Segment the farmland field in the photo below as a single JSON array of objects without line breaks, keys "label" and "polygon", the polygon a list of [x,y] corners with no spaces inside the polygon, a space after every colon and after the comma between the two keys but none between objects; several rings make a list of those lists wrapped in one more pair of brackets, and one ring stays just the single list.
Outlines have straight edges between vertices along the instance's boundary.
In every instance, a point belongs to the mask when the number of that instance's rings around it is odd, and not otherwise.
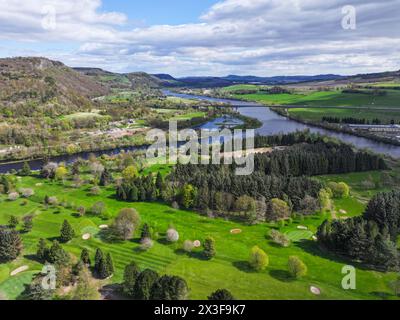
[{"label": "farmland field", "polygon": [[387,95],[383,96],[375,96],[364,94],[348,93],[344,93],[340,91],[317,91],[301,94],[297,93],[289,94],[275,94],[259,93],[255,94],[233,95],[236,98],[255,101],[270,105],[296,105],[336,107],[342,107],[346,106],[351,107],[359,107],[372,106],[377,108],[382,107],[387,107],[400,108],[400,90],[387,90]]},{"label": "farmland field", "polygon": [[297,108],[295,109],[289,109],[289,114],[299,118],[311,121],[320,122],[323,117],[334,117],[344,119],[342,118],[364,119],[370,121],[376,119],[380,119],[381,123],[385,123],[389,124],[393,119],[396,123],[400,123],[400,111],[393,111],[389,110],[381,111],[372,109],[357,109],[325,108]]}]

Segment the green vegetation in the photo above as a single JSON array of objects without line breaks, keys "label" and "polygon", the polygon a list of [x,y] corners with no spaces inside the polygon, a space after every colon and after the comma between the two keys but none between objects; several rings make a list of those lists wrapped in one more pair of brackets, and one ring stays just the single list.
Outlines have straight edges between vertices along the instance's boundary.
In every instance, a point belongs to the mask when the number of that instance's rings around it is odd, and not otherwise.
[{"label": "green vegetation", "polygon": [[[323,220],[330,217],[329,213],[310,216],[297,216],[283,224],[276,223],[251,225],[200,216],[196,213],[172,208],[161,203],[127,203],[115,200],[113,196],[115,192],[113,186],[101,187],[101,195],[87,197],[87,191],[90,185],[85,184],[78,188],[72,186],[73,182],[68,179],[64,183],[44,180],[36,176],[22,178],[16,182],[16,188],[34,188],[35,194],[26,200],[26,204],[22,205],[25,199],[10,201],[1,195],[0,224],[7,224],[11,213],[20,219],[28,213],[35,214],[32,231],[21,235],[24,245],[23,254],[18,259],[0,266],[0,291],[11,299],[17,297],[23,289],[23,284],[29,282],[34,272],[41,269],[41,264],[29,257],[36,254],[39,239],[44,238],[47,246],[51,244],[50,240],[59,237],[63,221],[67,220],[77,234],[69,243],[62,244],[62,248],[76,257],[80,257],[84,248],[89,252],[90,258],[94,262],[96,248],[101,248],[105,255],[111,254],[115,271],[110,283],[122,283],[125,267],[133,261],[137,263],[140,270],[151,269],[161,275],[167,274],[180,276],[187,281],[191,299],[204,299],[221,287],[226,287],[237,299],[271,299],[275,298],[320,299],[334,298],[345,299],[373,299],[378,298],[372,292],[385,292],[388,298],[393,298],[389,284],[397,278],[395,273],[384,273],[357,268],[358,286],[356,291],[343,291],[340,286],[342,265],[349,263],[336,258],[321,250],[311,238]],[[139,250],[141,245],[135,240],[141,238],[142,229],[136,229],[132,241],[110,243],[105,240],[99,226],[105,224],[111,225],[113,220],[122,209],[127,207],[134,208],[139,213],[141,221],[149,225],[154,242],[153,247],[147,251]],[[364,191],[361,182],[370,176],[378,182],[386,172],[370,172],[345,175],[320,177],[321,180],[338,182],[351,180],[352,192],[351,197],[344,199],[334,199],[336,210],[342,209],[348,212],[342,216],[358,215],[364,206],[362,202]],[[250,251],[255,245],[268,254],[269,264],[264,271],[252,272],[248,262]],[[307,265],[308,273],[297,281],[291,281],[288,272],[288,258],[296,255]],[[89,209],[98,201],[103,202],[110,217],[106,220],[89,213],[83,216],[78,216],[74,208],[81,206]],[[200,240],[210,252],[214,252],[212,260],[204,260],[204,248],[193,248],[190,254],[182,255],[181,250],[182,244],[186,239]],[[288,247],[277,246],[266,239],[266,233],[277,228],[293,241]],[[164,243],[165,234],[172,224],[179,233],[179,242]],[[31,269],[11,278],[8,273],[23,265],[27,265]],[[43,200],[45,196],[56,197],[61,205],[44,205]],[[317,285],[323,292],[318,298],[309,292],[309,285]],[[86,234],[90,229],[92,237],[88,240],[83,240],[82,235]],[[149,172],[156,172],[161,165],[145,169]],[[231,234],[230,230],[240,228],[242,232],[238,234]],[[299,230],[298,226],[305,226],[309,230]],[[213,237],[214,241],[203,242],[209,237]]]},{"label": "green vegetation", "polygon": [[234,95],[235,98],[259,102],[270,105],[303,105],[321,107],[319,106],[334,107],[364,107],[368,106],[377,108],[382,107],[399,107],[398,102],[400,98],[400,90],[387,90],[387,94],[382,96],[377,96],[365,94],[353,93],[344,93],[340,91],[313,91],[304,93],[282,94],[274,94],[262,93],[238,95]]},{"label": "green vegetation", "polygon": [[366,119],[371,122],[375,119],[380,119],[382,123],[389,124],[393,119],[396,123],[400,123],[400,110],[398,111],[385,110],[385,111],[380,110],[368,109],[358,109],[324,108],[295,108],[287,110],[291,116],[309,121],[320,122],[322,121],[323,117],[346,118]]}]

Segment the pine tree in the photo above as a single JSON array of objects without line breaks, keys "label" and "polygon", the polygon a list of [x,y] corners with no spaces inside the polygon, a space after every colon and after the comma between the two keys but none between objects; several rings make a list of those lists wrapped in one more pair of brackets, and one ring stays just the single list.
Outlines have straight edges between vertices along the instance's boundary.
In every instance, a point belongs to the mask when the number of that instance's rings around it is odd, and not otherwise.
[{"label": "pine tree", "polygon": [[211,237],[209,237],[205,239],[204,245],[204,249],[203,253],[205,257],[209,259],[213,258],[216,254],[215,247],[215,240]]},{"label": "pine tree", "polygon": [[156,180],[156,184],[155,184],[157,189],[161,192],[163,187],[163,178],[160,172],[158,172],[157,175]]},{"label": "pine tree", "polygon": [[9,220],[8,225],[11,229],[14,229],[18,226],[19,222],[19,221],[17,217],[12,215]]},{"label": "pine tree", "polygon": [[139,268],[135,262],[131,262],[130,264],[125,267],[122,288],[123,286],[123,292],[128,296],[133,296],[135,292],[134,288],[138,277],[140,273],[140,272]]},{"label": "pine tree", "polygon": [[141,240],[145,239],[146,238],[150,238],[151,240],[151,233],[149,225],[146,223],[145,223],[142,228],[141,236]]},{"label": "pine tree", "polygon": [[185,300],[187,297],[189,291],[185,280],[177,276],[171,276],[165,275],[160,278],[156,281],[152,287],[150,296],[152,300]]},{"label": "pine tree", "polygon": [[98,275],[101,279],[105,279],[108,278],[111,274],[110,272],[109,265],[106,258],[103,257],[99,262],[98,269]]},{"label": "pine tree", "polygon": [[215,300],[215,301],[219,300],[223,301],[223,300],[227,301],[231,300],[235,300],[235,299],[231,293],[231,292],[226,289],[219,289],[212,293],[208,298],[208,300]]},{"label": "pine tree", "polygon": [[86,266],[90,266],[91,265],[91,261],[90,256],[88,249],[84,248],[81,253],[81,260]]},{"label": "pine tree", "polygon": [[103,259],[104,261],[104,255],[101,249],[99,247],[96,251],[95,256],[95,265],[94,267],[96,272],[99,272],[100,268],[100,263]]},{"label": "pine tree", "polygon": [[48,262],[63,266],[67,265],[70,261],[70,257],[68,253],[62,248],[58,241],[55,240],[50,248],[48,252]]},{"label": "pine tree", "polygon": [[66,243],[70,241],[75,235],[75,233],[72,227],[68,221],[66,220],[64,220],[62,227],[60,231],[60,238],[61,242]]},{"label": "pine tree", "polygon": [[48,249],[45,240],[42,238],[39,240],[38,247],[36,254],[37,257],[40,262],[45,263],[47,259],[48,251]]},{"label": "pine tree", "polygon": [[25,161],[22,168],[19,173],[22,176],[29,176],[31,173],[31,169],[28,162]]},{"label": "pine tree", "polygon": [[134,288],[134,296],[136,300],[149,300],[150,298],[151,293],[151,289],[156,281],[159,279],[159,275],[155,271],[148,269],[146,269],[140,273],[136,280],[136,282]]},{"label": "pine tree", "polygon": [[22,241],[19,234],[16,230],[10,230],[0,227],[0,262],[7,262],[16,259],[22,250]]},{"label": "pine tree", "polygon": [[129,200],[135,202],[137,202],[139,199],[139,193],[138,189],[134,183],[131,187],[130,191],[130,195]]},{"label": "pine tree", "polygon": [[108,272],[108,276],[106,277],[108,277],[114,274],[114,267],[112,257],[110,253],[107,253],[106,260],[107,268]]}]

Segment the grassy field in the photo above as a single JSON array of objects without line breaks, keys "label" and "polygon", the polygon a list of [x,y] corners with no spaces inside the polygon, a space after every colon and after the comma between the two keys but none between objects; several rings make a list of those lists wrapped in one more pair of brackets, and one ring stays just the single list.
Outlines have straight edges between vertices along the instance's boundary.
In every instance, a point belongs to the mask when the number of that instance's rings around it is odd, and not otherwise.
[{"label": "grassy field", "polygon": [[234,97],[259,102],[270,105],[296,105],[341,107],[345,106],[354,107],[370,106],[379,107],[396,107],[400,108],[400,90],[387,90],[387,95],[383,96],[374,96],[365,94],[343,93],[340,91],[317,91],[301,94],[296,93],[292,94],[271,94],[263,93],[239,95],[234,95]]},{"label": "grassy field", "polygon": [[206,113],[204,112],[190,112],[183,114],[172,117],[171,120],[189,120],[194,118],[198,118],[205,117]]},{"label": "grassy field", "polygon": [[[82,248],[89,248],[93,260],[94,250],[98,247],[112,254],[116,270],[111,282],[121,282],[124,268],[130,261],[135,261],[143,268],[151,268],[162,274],[167,273],[181,276],[186,279],[191,290],[190,299],[204,299],[213,291],[219,288],[228,288],[237,298],[244,299],[370,299],[393,298],[389,283],[396,278],[396,274],[371,271],[357,266],[357,290],[344,291],[341,287],[341,268],[349,263],[320,250],[316,242],[310,239],[327,215],[317,215],[298,219],[284,225],[262,224],[251,226],[219,219],[211,219],[189,211],[175,210],[168,206],[160,203],[128,203],[115,200],[113,187],[103,188],[100,196],[88,196],[89,185],[76,190],[69,186],[70,182],[64,183],[48,182],[36,177],[24,177],[18,181],[18,187],[32,187],[36,193],[24,205],[23,198],[12,202],[0,197],[0,224],[6,224],[11,214],[21,217],[29,213],[35,214],[33,231],[23,235],[24,251],[21,257],[10,263],[0,265],[0,291],[10,299],[16,298],[22,290],[24,284],[29,282],[34,272],[40,270],[41,266],[30,257],[35,253],[39,237],[49,241],[58,237],[62,221],[66,219],[72,224],[76,232],[76,237],[63,247],[70,253],[78,257]],[[47,209],[41,204],[45,195],[57,196],[59,200],[89,208],[94,202],[103,201],[106,205],[108,210],[114,217],[123,207],[135,207],[140,214],[142,222],[149,223],[160,235],[153,248],[146,252],[138,251],[138,240],[116,243],[107,243],[102,241],[99,232],[99,225],[112,223],[89,215],[79,218],[75,216],[72,210],[61,207]],[[337,210],[347,210],[348,216],[359,215],[363,211],[365,204],[359,183],[371,176],[378,181],[381,173],[373,172],[353,175],[324,176],[319,178],[328,181],[352,181],[353,193],[351,198],[335,202]],[[208,236],[215,237],[217,254],[215,258],[210,261],[203,260],[200,255],[201,249],[190,255],[181,252],[182,242],[187,239],[203,241]],[[249,268],[247,262],[250,250],[256,244],[269,254],[270,264],[266,271],[254,272]],[[297,255],[307,264],[309,271],[305,278],[294,281],[287,274],[287,260],[290,255]],[[271,228],[278,228],[292,239],[292,245],[287,248],[278,247],[269,241],[266,236]],[[165,232],[169,225],[173,225],[181,235],[177,244],[167,244],[163,241]],[[27,264],[31,269],[14,277],[9,277],[10,271]],[[318,297],[311,294],[309,289],[311,285],[321,287],[322,295]],[[147,169],[147,173],[163,169],[165,175],[169,170],[159,165]],[[94,236],[88,241],[82,240],[82,235],[88,232]],[[229,230],[239,227],[243,233],[232,235]],[[309,230],[300,230],[297,226],[306,226]]]},{"label": "grassy field", "polygon": [[363,110],[351,109],[329,108],[300,108],[296,109],[288,109],[289,113],[294,116],[305,120],[317,122],[321,122],[323,117],[331,117],[344,118],[348,117],[360,119],[365,119],[371,121],[374,119],[380,119],[384,123],[390,123],[393,119],[396,123],[400,123],[400,111],[391,111],[387,110],[383,112],[378,110],[369,110],[361,109]]}]

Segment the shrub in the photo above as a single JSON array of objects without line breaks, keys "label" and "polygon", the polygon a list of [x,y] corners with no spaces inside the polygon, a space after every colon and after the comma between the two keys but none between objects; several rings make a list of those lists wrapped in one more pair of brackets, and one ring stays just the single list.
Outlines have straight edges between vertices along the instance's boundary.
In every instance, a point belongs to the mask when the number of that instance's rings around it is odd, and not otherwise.
[{"label": "shrub", "polygon": [[18,199],[19,197],[19,193],[15,192],[12,192],[8,194],[8,200],[10,201],[14,201]]},{"label": "shrub", "polygon": [[288,268],[289,272],[294,278],[298,279],[306,275],[307,273],[307,266],[296,256],[290,256],[288,262]]},{"label": "shrub", "polygon": [[189,253],[193,251],[194,245],[193,241],[189,240],[185,240],[183,244],[183,249],[184,251]]},{"label": "shrub", "polygon": [[85,207],[84,206],[80,206],[77,208],[77,212],[80,217],[83,217],[85,215],[86,211]]},{"label": "shrub", "polygon": [[141,243],[140,248],[141,250],[146,251],[152,248],[154,244],[152,239],[150,238],[143,238],[140,243]]},{"label": "shrub", "polygon": [[57,197],[53,196],[49,197],[47,199],[47,204],[48,204],[52,206],[56,206],[58,205],[58,201]]},{"label": "shrub", "polygon": [[172,242],[177,242],[179,239],[179,234],[175,229],[171,228],[169,229],[168,229],[166,233],[166,237],[167,241]]},{"label": "shrub", "polygon": [[251,250],[250,258],[249,259],[249,263],[252,268],[258,271],[266,270],[265,269],[269,263],[269,259],[267,254],[260,248],[258,246],[254,246]]},{"label": "shrub", "polygon": [[89,193],[90,195],[95,196],[99,195],[101,192],[101,191],[100,187],[96,186],[94,186],[90,189]]},{"label": "shrub", "polygon": [[34,195],[34,190],[30,188],[22,188],[21,187],[20,192],[22,196],[22,197],[27,198],[28,198]]},{"label": "shrub", "polygon": [[350,189],[348,185],[346,183],[342,182],[337,183],[335,182],[330,182],[328,185],[328,186],[332,191],[334,199],[335,198],[339,199],[348,197],[350,193]]},{"label": "shrub", "polygon": [[279,245],[283,247],[287,247],[290,246],[290,239],[284,234],[278,231],[279,230],[272,229],[268,234],[269,237],[274,243]]},{"label": "shrub", "polygon": [[90,212],[94,215],[101,216],[104,212],[106,208],[105,203],[100,201],[93,204],[93,205],[90,210]]}]

